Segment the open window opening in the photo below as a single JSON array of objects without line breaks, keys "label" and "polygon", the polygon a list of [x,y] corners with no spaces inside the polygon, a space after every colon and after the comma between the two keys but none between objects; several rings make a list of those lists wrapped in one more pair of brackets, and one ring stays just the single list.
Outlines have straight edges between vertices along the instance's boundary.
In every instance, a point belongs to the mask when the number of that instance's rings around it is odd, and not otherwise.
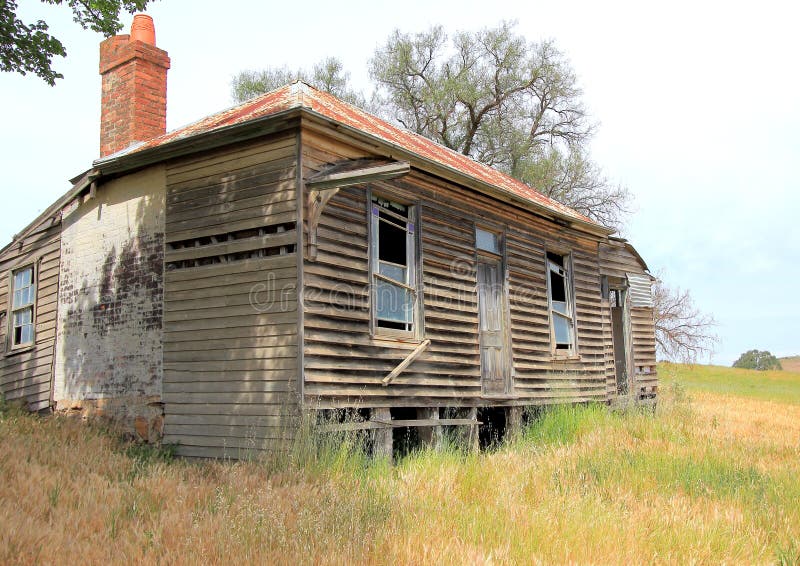
[{"label": "open window opening", "polygon": [[547,256],[549,301],[551,325],[551,332],[556,353],[561,354],[575,353],[575,334],[574,313],[572,295],[572,280],[569,268],[569,256],[548,252]]},{"label": "open window opening", "polygon": [[11,348],[33,344],[34,339],[34,312],[36,289],[34,266],[29,266],[12,272],[12,304],[11,327]]},{"label": "open window opening", "polygon": [[417,298],[414,207],[408,206],[373,195],[371,205],[372,236],[371,249],[374,295],[373,319],[375,328],[411,334],[416,332],[415,315]]}]

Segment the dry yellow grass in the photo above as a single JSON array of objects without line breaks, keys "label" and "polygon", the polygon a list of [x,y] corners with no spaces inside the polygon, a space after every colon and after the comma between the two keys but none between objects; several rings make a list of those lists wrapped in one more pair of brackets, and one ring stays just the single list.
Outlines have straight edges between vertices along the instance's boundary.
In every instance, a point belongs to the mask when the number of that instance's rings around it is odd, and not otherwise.
[{"label": "dry yellow grass", "polygon": [[164,461],[146,452],[135,453],[104,432],[60,419],[40,419],[6,410],[0,418],[0,557],[1,563],[309,563],[338,564],[354,562],[404,564],[441,563],[504,564],[509,563],[766,563],[798,561],[800,549],[800,405],[698,392],[689,403],[676,388],[666,394],[657,414],[613,414],[602,408],[564,409],[546,416],[516,442],[492,453],[464,455],[454,451],[415,454],[393,467],[345,454],[328,453],[326,462],[276,467],[261,463]]}]

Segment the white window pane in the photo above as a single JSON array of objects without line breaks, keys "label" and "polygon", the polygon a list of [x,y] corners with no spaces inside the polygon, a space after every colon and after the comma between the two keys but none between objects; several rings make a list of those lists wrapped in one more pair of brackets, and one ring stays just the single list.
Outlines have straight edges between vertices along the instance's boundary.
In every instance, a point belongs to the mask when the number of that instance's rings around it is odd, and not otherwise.
[{"label": "white window pane", "polygon": [[401,283],[406,283],[406,271],[405,267],[400,266],[391,264],[384,262],[380,262],[379,268],[380,274],[392,279]]},{"label": "white window pane", "polygon": [[21,338],[20,343],[27,343],[32,342],[33,336],[33,325],[27,325],[22,327]]},{"label": "white window pane", "polygon": [[571,324],[569,320],[553,313],[553,323],[555,334],[557,344],[572,344],[571,335]]},{"label": "white window pane", "polygon": [[499,240],[497,234],[478,228],[476,228],[476,245],[477,249],[486,251],[497,254],[500,254],[499,245]]},{"label": "white window pane", "polygon": [[377,318],[382,320],[386,320],[396,322],[412,322],[412,317],[413,303],[411,293],[407,290],[403,288],[378,279],[376,292]]},{"label": "white window pane", "polygon": [[19,327],[28,324],[32,323],[32,309],[26,309],[14,313],[14,319],[13,324],[15,327]]},{"label": "white window pane", "polygon": [[567,310],[567,303],[563,301],[554,301],[556,300],[552,301],[552,305],[554,310],[562,314],[567,315],[569,314]]},{"label": "white window pane", "polygon": [[14,288],[20,288],[31,285],[32,273],[32,269],[26,269],[16,273],[14,279]]}]

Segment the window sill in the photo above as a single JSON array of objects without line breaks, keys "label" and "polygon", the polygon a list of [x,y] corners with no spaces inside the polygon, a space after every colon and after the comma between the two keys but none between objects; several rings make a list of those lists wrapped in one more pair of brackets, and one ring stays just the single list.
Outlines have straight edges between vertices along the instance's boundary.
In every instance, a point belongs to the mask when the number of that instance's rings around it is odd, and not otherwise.
[{"label": "window sill", "polygon": [[381,334],[379,335],[374,335],[370,338],[373,346],[394,346],[400,344],[411,346],[417,346],[426,340],[411,336],[393,335],[389,334],[385,335]]},{"label": "window sill", "polygon": [[560,362],[577,361],[581,361],[581,356],[576,354],[572,354],[568,355],[551,355],[551,362]]},{"label": "window sill", "polygon": [[30,352],[36,349],[36,344],[31,344],[29,345],[16,347],[4,353],[4,357],[6,358]]}]

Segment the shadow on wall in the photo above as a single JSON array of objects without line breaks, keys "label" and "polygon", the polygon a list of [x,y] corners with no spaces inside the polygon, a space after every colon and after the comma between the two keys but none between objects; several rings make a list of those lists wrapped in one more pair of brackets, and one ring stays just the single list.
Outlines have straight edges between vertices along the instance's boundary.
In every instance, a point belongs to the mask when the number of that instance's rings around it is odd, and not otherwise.
[{"label": "shadow on wall", "polygon": [[[62,357],[63,398],[71,403],[102,399],[114,413],[110,417],[125,419],[142,412],[152,413],[156,403],[161,411],[163,289],[164,211],[163,192],[133,199],[126,192],[111,189],[103,202],[88,201],[67,220],[62,238],[62,265],[60,301],[60,348]],[[112,410],[110,399],[127,399]]]}]

